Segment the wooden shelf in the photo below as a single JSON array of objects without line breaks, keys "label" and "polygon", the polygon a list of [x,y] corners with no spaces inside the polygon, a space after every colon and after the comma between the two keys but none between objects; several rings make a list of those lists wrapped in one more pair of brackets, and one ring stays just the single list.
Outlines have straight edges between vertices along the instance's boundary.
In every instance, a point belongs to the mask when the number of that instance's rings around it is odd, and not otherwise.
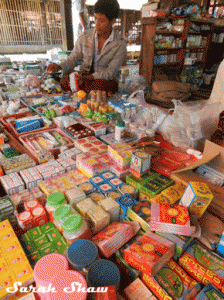
[{"label": "wooden shelf", "polygon": [[156,35],[172,35],[181,36],[183,32],[184,31],[180,31],[178,32],[179,31],[174,31],[162,30],[156,30]]},{"label": "wooden shelf", "polygon": [[165,47],[161,48],[155,48],[155,51],[165,51],[168,50],[166,51],[175,50],[179,50],[183,49],[183,47],[173,48],[168,48]]},{"label": "wooden shelf", "polygon": [[[167,18],[162,18],[164,19],[154,17],[156,18],[146,18],[142,20],[142,30],[141,47],[140,64],[140,68],[139,73],[145,77],[149,84],[151,84],[153,79],[153,68],[166,67],[171,70],[172,67],[178,67],[178,75],[180,75],[182,70],[185,58],[186,53],[194,52],[198,53],[202,52],[203,57],[199,56],[201,58],[199,62],[202,69],[204,69],[207,61],[207,54],[210,47],[213,31],[213,23],[209,21],[205,20],[190,20],[178,17],[167,17],[171,20],[180,19],[184,19],[184,27],[183,31],[177,32],[173,30],[166,30],[158,29],[157,27],[161,20],[167,21]],[[174,48],[166,47],[156,48],[155,36],[161,35],[168,36],[173,36],[177,39],[178,37],[181,41],[181,47]],[[207,38],[205,42],[203,39],[203,46],[194,46],[186,47],[187,37],[188,39],[189,35],[195,35],[196,37],[199,35],[205,36],[205,34]],[[163,64],[154,64],[154,57],[157,55],[163,55],[162,51],[165,55],[169,55],[176,54],[176,62],[167,63]],[[205,24],[210,26],[211,30],[201,30],[200,32],[196,32],[192,30],[191,25],[193,23],[198,23],[201,25]]]}]

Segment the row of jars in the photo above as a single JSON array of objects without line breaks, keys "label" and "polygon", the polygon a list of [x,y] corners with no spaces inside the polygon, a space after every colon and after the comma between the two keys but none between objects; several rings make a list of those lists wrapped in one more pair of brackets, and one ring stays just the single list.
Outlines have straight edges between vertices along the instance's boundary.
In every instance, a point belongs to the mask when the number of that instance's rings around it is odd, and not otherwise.
[{"label": "row of jars", "polygon": [[51,193],[47,198],[46,209],[48,212],[50,220],[55,226],[63,235],[69,246],[73,242],[78,239],[87,239],[91,237],[91,232],[89,227],[85,219],[83,219],[81,215],[74,210],[71,206],[67,204],[64,194],[59,192]]}]

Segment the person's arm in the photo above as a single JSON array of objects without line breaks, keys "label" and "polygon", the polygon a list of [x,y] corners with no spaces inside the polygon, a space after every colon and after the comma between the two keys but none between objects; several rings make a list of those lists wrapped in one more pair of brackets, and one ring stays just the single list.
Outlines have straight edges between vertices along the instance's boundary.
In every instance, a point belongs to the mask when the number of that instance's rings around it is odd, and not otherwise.
[{"label": "person's arm", "polygon": [[80,22],[83,27],[84,31],[86,30],[86,24],[85,20],[84,11],[83,12],[79,12],[79,16]]},{"label": "person's arm", "polygon": [[81,64],[83,59],[82,44],[82,39],[83,38],[79,37],[75,44],[75,46],[68,58],[64,61],[65,62],[60,63],[60,67],[62,68],[64,76],[72,72],[76,66],[80,65]]},{"label": "person's arm", "polygon": [[126,42],[121,42],[121,43],[109,64],[107,65],[105,69],[99,72],[95,72],[92,74],[94,78],[94,79],[113,80],[115,79],[116,81],[118,73],[124,63],[125,60],[127,56]]}]

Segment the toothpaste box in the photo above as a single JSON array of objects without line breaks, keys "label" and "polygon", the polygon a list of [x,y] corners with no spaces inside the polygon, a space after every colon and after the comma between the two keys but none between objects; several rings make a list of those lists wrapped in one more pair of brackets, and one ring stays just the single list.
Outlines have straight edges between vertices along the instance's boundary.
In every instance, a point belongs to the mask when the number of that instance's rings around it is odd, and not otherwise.
[{"label": "toothpaste box", "polygon": [[129,264],[142,272],[147,274],[153,277],[173,256],[175,252],[175,244],[167,240],[166,239],[151,232],[147,232],[142,236],[135,242],[131,246],[124,250],[124,258]]},{"label": "toothpaste box", "polygon": [[200,244],[194,239],[189,246],[179,260],[179,265],[185,269],[191,276],[199,282],[205,285],[211,283],[222,292],[224,291],[224,263],[223,259],[216,254],[210,251],[205,247]]},{"label": "toothpaste box", "polygon": [[158,203],[152,202],[151,207],[151,219],[150,226],[152,231],[158,231],[171,233],[188,236],[195,232],[195,228],[194,226],[190,226],[190,218],[188,210],[188,208],[181,205],[164,203]]},{"label": "toothpaste box", "polygon": [[123,143],[115,143],[113,144],[108,146],[108,153],[109,155],[117,165],[119,165],[121,168],[126,169],[130,167],[131,158],[132,152],[135,150],[130,145]]},{"label": "toothpaste box", "polygon": [[190,182],[187,187],[181,199],[179,204],[188,207],[190,214],[196,218],[200,218],[204,213],[211,202],[213,198],[213,195],[208,186],[206,183],[198,182]]},{"label": "toothpaste box", "polygon": [[220,300],[224,299],[224,295],[220,293],[220,291],[216,289],[214,285],[210,283],[209,282],[195,298],[194,296],[194,300]]}]

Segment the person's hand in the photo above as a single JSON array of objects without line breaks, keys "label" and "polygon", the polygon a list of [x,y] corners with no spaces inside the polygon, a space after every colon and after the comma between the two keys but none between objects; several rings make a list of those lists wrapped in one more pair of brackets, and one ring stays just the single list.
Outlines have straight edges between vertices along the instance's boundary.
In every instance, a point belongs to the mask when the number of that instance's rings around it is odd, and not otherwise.
[{"label": "person's hand", "polygon": [[48,74],[55,73],[61,70],[62,69],[61,66],[60,66],[57,64],[53,63],[51,64],[47,67],[46,72]]}]

